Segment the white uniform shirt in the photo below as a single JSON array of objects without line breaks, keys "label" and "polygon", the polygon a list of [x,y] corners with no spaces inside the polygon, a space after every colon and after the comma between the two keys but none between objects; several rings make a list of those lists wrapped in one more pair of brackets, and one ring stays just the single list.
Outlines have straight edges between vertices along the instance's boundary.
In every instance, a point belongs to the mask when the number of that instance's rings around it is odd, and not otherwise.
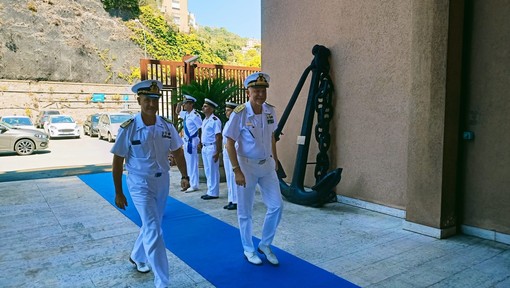
[{"label": "white uniform shirt", "polygon": [[136,115],[131,123],[127,125],[123,124],[119,130],[116,141],[111,150],[111,153],[125,158],[126,164],[126,170],[130,173],[141,175],[151,175],[163,172],[168,172],[170,168],[168,157],[170,151],[174,151],[182,147],[183,142],[173,124],[166,121],[164,118],[157,116],[155,125],[149,126],[144,125],[140,112]]},{"label": "white uniform shirt", "polygon": [[221,125],[221,120],[213,114],[212,113],[209,117],[204,119],[202,123],[202,128],[201,141],[203,145],[211,144],[215,143],[216,139],[216,134],[221,134],[222,132],[221,128],[222,124]]},{"label": "white uniform shirt", "polygon": [[243,110],[243,106],[238,106],[230,116],[229,124],[224,129],[223,135],[234,140],[238,146],[237,149],[237,154],[240,156],[252,159],[266,159],[272,155],[272,133],[277,129],[277,123],[276,114],[273,107],[264,102],[262,108],[262,113],[258,115],[254,113],[250,103],[246,102]]},{"label": "white uniform shirt", "polygon": [[[187,110],[183,110],[179,113],[179,117],[182,118],[185,122],[186,127],[190,134],[190,136],[194,135],[201,127],[202,125],[202,119],[200,115],[195,109],[190,112],[185,111]],[[189,137],[185,134],[184,138],[188,138]]]}]

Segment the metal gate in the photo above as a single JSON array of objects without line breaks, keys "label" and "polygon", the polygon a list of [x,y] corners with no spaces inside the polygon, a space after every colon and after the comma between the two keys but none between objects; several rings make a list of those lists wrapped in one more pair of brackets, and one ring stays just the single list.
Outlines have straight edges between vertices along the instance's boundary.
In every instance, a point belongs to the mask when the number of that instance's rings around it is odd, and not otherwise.
[{"label": "metal gate", "polygon": [[232,100],[238,103],[242,103],[246,101],[245,90],[243,86],[244,79],[249,75],[260,70],[260,68],[223,65],[207,64],[195,63],[197,57],[191,56],[184,56],[182,62],[161,60],[145,59],[140,59],[140,64],[141,80],[155,79],[161,81],[163,85],[163,95],[161,99],[159,110],[159,114],[170,119],[178,119],[174,107],[177,102],[182,100],[182,95],[180,88],[183,84],[188,84],[194,81],[200,82],[212,78],[233,79],[235,84],[239,89]]}]

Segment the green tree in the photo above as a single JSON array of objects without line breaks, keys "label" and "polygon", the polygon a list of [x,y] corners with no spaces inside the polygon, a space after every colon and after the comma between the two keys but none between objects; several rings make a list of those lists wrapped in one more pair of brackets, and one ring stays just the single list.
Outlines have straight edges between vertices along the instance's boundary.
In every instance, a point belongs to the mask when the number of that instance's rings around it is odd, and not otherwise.
[{"label": "green tree", "polygon": [[241,51],[242,47],[246,46],[247,39],[230,32],[224,28],[212,28],[205,26],[207,27],[202,27],[195,32],[198,38],[205,43],[209,44],[214,54],[219,58],[226,64],[234,64],[236,59],[235,54],[236,51]]},{"label": "green tree", "polygon": [[199,55],[201,63],[216,64],[223,64],[222,58],[217,57],[210,45],[202,41],[194,34],[189,34],[179,33],[176,27],[172,24],[168,24],[162,13],[148,5],[140,7],[140,11],[139,20],[142,25],[142,28],[134,21],[130,21],[126,24],[135,34],[131,39],[145,49],[146,44],[147,53],[154,59],[180,61],[184,55]]},{"label": "green tree", "polygon": [[103,4],[104,9],[112,13],[116,16],[127,14],[132,17],[138,15],[140,11],[139,9],[139,5],[138,0],[100,0]]}]

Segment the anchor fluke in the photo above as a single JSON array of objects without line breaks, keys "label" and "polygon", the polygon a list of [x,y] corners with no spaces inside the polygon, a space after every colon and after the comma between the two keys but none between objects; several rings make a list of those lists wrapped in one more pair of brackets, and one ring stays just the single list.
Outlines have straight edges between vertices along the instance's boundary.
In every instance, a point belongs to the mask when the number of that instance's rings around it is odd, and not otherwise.
[{"label": "anchor fluke", "polygon": [[317,191],[330,191],[340,182],[341,178],[342,168],[336,168],[328,173],[328,174],[314,185],[311,189]]}]

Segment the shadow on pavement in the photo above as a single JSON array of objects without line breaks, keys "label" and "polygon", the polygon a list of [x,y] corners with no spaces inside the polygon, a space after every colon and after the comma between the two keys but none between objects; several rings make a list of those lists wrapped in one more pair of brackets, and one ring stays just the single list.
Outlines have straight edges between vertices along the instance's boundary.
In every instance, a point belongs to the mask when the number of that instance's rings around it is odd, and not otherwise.
[{"label": "shadow on pavement", "polygon": [[4,151],[0,152],[0,157],[7,157],[11,156],[18,157],[29,157],[32,155],[43,154],[47,154],[53,152],[50,150],[36,150],[38,151],[34,151],[32,154],[28,155],[18,155],[16,152],[12,151]]}]

